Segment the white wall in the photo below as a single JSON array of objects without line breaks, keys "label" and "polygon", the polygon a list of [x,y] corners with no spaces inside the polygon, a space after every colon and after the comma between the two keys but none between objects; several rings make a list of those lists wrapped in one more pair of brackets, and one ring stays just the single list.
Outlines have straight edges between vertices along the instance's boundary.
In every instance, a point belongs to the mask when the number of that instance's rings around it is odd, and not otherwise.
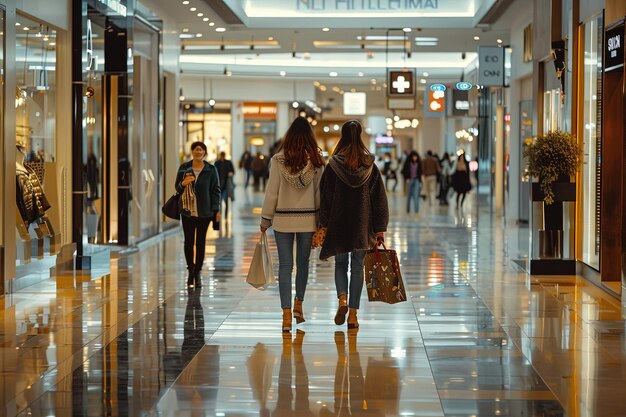
[{"label": "white wall", "polygon": [[[203,99],[203,80],[207,79],[207,86],[211,79],[212,98],[219,101],[241,101],[290,102],[294,100],[315,100],[315,88],[310,81],[298,81],[244,78],[223,76],[219,77],[209,77],[187,76],[183,74],[181,78],[181,85],[185,99],[198,100]],[[209,94],[208,88],[205,94]]]}]

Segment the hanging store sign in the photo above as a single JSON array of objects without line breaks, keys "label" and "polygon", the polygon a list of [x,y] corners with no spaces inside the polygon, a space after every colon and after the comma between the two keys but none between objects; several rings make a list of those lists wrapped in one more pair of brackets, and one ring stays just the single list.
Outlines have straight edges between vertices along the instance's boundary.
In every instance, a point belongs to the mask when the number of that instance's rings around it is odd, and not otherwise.
[{"label": "hanging store sign", "polygon": [[505,76],[505,70],[504,48],[493,46],[488,47],[478,47],[479,61],[479,76],[478,83],[484,86],[504,86]]},{"label": "hanging store sign", "polygon": [[456,89],[458,90],[465,91],[470,90],[473,86],[471,83],[467,82],[459,82],[457,83],[456,84]]},{"label": "hanging store sign", "polygon": [[453,103],[452,112],[453,116],[467,116],[470,108],[469,95],[468,90],[463,90],[454,89],[452,92],[452,97]]},{"label": "hanging store sign", "polygon": [[624,67],[624,22],[618,26],[605,31],[604,52],[605,72],[607,72]]},{"label": "hanging store sign", "polygon": [[388,72],[388,97],[413,97],[415,94],[415,86],[414,79],[415,81],[414,71],[410,70],[398,70],[396,71],[392,70]]},{"label": "hanging store sign", "polygon": [[443,84],[436,83],[438,84],[434,84],[430,85],[429,89],[432,91],[446,91],[447,87]]},{"label": "hanging store sign", "polygon": [[340,16],[350,15],[356,17],[360,15],[394,16],[411,17],[419,16],[450,17],[474,17],[476,9],[476,0],[257,0],[253,1],[231,0],[226,0],[227,4],[232,3],[244,9],[246,16],[251,17],[267,17],[280,16],[285,17],[314,14],[318,16]]}]

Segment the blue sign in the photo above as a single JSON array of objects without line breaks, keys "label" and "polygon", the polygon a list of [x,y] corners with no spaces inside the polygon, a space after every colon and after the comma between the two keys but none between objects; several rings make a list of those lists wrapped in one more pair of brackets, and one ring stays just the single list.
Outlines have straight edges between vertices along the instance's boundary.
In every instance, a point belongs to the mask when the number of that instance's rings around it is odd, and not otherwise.
[{"label": "blue sign", "polygon": [[444,91],[446,90],[446,86],[443,84],[434,84],[430,85],[430,90],[433,91]]},{"label": "blue sign", "polygon": [[456,83],[456,89],[458,90],[467,91],[465,90],[470,90],[473,86],[471,83],[467,82],[460,82]]}]

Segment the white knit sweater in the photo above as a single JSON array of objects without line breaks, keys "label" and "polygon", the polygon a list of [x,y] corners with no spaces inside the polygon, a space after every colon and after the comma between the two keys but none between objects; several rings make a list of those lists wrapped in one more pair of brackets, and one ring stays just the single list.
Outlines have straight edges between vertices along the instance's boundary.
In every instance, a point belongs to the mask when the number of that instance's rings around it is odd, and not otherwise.
[{"label": "white knit sweater", "polygon": [[272,158],[270,166],[270,175],[266,190],[262,213],[261,226],[266,227],[271,227],[280,232],[312,232],[317,230],[318,214],[320,203],[320,197],[319,186],[324,167],[316,168],[310,164],[297,174],[291,174],[284,164],[284,155],[281,151]]}]

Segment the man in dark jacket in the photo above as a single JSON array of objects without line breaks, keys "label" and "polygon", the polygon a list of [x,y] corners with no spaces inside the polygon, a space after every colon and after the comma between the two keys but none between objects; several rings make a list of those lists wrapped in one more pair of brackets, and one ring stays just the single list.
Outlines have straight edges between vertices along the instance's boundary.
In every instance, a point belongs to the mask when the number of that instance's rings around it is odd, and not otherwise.
[{"label": "man in dark jacket", "polygon": [[218,172],[220,183],[221,199],[225,204],[224,218],[227,219],[229,208],[229,199],[234,201],[234,187],[233,178],[235,170],[232,161],[226,159],[226,154],[222,151],[218,160],[216,160],[214,165]]}]

